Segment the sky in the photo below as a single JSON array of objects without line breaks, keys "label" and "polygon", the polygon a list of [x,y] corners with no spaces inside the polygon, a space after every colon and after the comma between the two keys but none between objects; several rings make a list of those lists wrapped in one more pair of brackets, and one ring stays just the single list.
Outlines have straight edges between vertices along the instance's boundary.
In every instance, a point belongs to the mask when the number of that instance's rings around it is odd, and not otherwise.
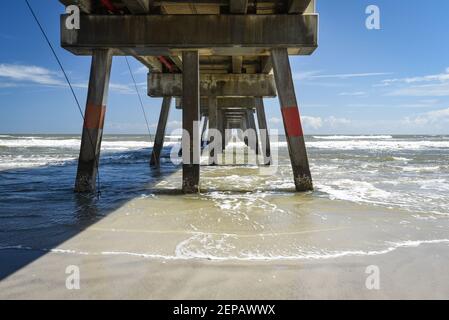
[{"label": "sky", "polygon": [[[290,61],[305,134],[449,134],[449,18],[449,0],[370,0],[317,0],[317,10],[320,16],[319,47],[312,56],[291,56]],[[5,1],[0,12],[0,133],[46,133],[81,134],[82,119],[53,57],[25,5],[24,0]],[[143,116],[124,57],[114,57],[105,127],[105,134],[130,134],[147,132]],[[59,47],[59,16],[65,9],[57,0],[30,0],[74,85],[76,93],[84,109],[91,58],[75,56]],[[162,100],[146,96],[146,69],[131,57],[130,62],[142,95],[151,130],[155,131]],[[278,98],[265,100],[269,128],[283,130]],[[368,30],[364,24],[368,16],[365,11],[370,4],[380,8],[380,30]],[[173,107],[169,118],[168,131],[181,127],[181,113]]]}]

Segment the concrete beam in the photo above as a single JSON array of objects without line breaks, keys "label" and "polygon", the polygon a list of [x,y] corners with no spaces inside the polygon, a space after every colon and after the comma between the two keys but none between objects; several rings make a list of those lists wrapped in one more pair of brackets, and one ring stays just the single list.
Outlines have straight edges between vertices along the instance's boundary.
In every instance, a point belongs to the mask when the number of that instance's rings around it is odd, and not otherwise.
[{"label": "concrete beam", "polygon": [[244,14],[247,12],[248,0],[229,0],[230,4],[230,13]]},{"label": "concrete beam", "polygon": [[150,9],[150,4],[154,1],[150,0],[121,0],[123,3],[129,10],[132,14],[142,14],[149,13]]},{"label": "concrete beam", "polygon": [[151,72],[162,72],[163,70],[161,62],[155,57],[151,56],[143,56],[133,55],[134,58],[143,64],[147,67],[148,67]]},{"label": "concrete beam", "polygon": [[[227,97],[229,98],[217,98],[217,109],[235,109],[248,108],[253,109],[256,107],[255,103],[254,98],[244,97],[246,98]],[[207,110],[209,107],[209,102],[210,100],[206,97],[201,98],[200,106],[202,110]],[[176,100],[176,109],[182,109],[182,99],[178,98]]]},{"label": "concrete beam", "polygon": [[94,5],[92,0],[60,0],[61,3],[65,6],[73,5],[77,5],[80,9],[81,12],[89,14],[89,13],[93,12],[94,8]]},{"label": "concrete beam", "polygon": [[232,56],[232,73],[237,74],[238,74],[242,73],[243,61],[243,57],[241,56]]},{"label": "concrete beam", "polygon": [[260,72],[263,73],[267,74],[271,72],[273,68],[272,61],[270,56],[266,56],[261,58],[261,68]]},{"label": "concrete beam", "polygon": [[312,0],[289,0],[289,5],[288,12],[291,13],[304,13],[310,4]]},{"label": "concrete beam", "polygon": [[225,113],[226,117],[229,118],[239,118],[243,116],[245,113],[246,115],[245,111],[244,113],[239,113],[235,114]]},{"label": "concrete beam", "polygon": [[239,115],[246,114],[247,110],[250,112],[253,112],[253,109],[225,109],[226,114],[233,115]]},{"label": "concrete beam", "polygon": [[183,69],[183,67],[182,58],[179,56],[171,56],[170,58],[175,65],[177,66],[180,71],[184,70]]},{"label": "concrete beam", "polygon": [[119,15],[81,15],[81,22],[82,28],[78,30],[69,30],[65,28],[66,15],[61,16],[61,46],[77,55],[91,55],[93,48],[109,48],[123,50],[131,49],[140,56],[178,55],[185,50],[198,50],[201,55],[269,55],[271,48],[287,48],[290,54],[310,55],[317,46],[318,16],[314,14],[306,15]]},{"label": "concrete beam", "polygon": [[[200,96],[231,97],[276,97],[276,91],[274,79],[273,75],[259,74],[202,74],[200,78]],[[183,89],[182,74],[150,73],[148,76],[148,95],[152,97],[160,97],[173,96],[178,97],[182,96]]]}]

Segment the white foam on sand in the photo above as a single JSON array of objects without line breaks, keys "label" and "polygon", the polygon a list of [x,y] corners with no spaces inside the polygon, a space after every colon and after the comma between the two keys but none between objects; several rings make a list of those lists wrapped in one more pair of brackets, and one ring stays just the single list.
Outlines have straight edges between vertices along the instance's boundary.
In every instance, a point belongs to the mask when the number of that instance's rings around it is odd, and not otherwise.
[{"label": "white foam on sand", "polygon": [[346,179],[342,179],[338,180],[335,180],[326,185],[318,184],[316,188],[320,191],[328,194],[331,199],[345,200],[360,203],[364,202],[369,203],[383,204],[388,203],[388,200],[394,195],[390,192],[378,188],[369,182]]},{"label": "white foam on sand", "polygon": [[405,248],[416,248],[425,245],[449,244],[449,239],[419,240],[410,240],[398,242],[385,242],[385,248],[374,250],[328,250],[324,249],[310,250],[299,250],[299,252],[294,252],[278,254],[266,252],[246,250],[240,250],[238,254],[232,253],[236,250],[235,245],[226,241],[228,239],[233,239],[237,237],[233,235],[224,235],[216,239],[207,234],[198,234],[178,244],[175,250],[175,255],[166,255],[146,253],[119,252],[113,251],[105,252],[101,252],[102,255],[130,255],[145,258],[172,260],[205,260],[228,261],[268,261],[291,260],[319,260],[334,259],[355,256],[372,256],[388,254],[398,249]]},{"label": "white foam on sand", "polygon": [[271,261],[294,260],[322,260],[335,259],[347,257],[355,257],[384,255],[400,249],[404,249],[417,248],[423,245],[449,245],[449,239],[413,240],[407,240],[395,242],[384,242],[384,248],[369,250],[354,250],[298,249],[297,253],[296,251],[278,253],[262,252],[259,250],[240,250],[235,254],[236,248],[234,244],[227,241],[229,239],[238,240],[238,236],[224,234],[217,238],[210,234],[198,233],[179,243],[176,247],[173,255],[147,252],[111,251],[89,252],[64,248],[44,249],[40,249],[23,246],[8,246],[0,247],[0,250],[16,250],[39,251],[57,254],[92,256],[129,256],[148,259],[163,260],[204,260],[227,261]]}]

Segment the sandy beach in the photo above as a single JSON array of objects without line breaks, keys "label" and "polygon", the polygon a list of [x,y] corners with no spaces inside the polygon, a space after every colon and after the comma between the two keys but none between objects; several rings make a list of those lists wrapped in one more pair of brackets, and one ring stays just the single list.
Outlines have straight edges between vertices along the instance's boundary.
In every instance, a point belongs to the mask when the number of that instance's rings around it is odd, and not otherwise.
[{"label": "sandy beach", "polygon": [[[200,228],[199,224],[202,214],[213,215],[214,211],[208,208],[201,214],[201,210],[173,211],[169,214],[164,208],[168,201],[164,196],[161,200],[147,199],[134,200],[61,245],[46,252],[36,260],[0,282],[0,299],[232,299],[447,299],[449,295],[449,281],[447,272],[449,241],[410,242],[364,251],[359,247],[376,237],[376,227],[387,220],[392,224],[405,213],[323,200],[309,201],[301,210],[301,219],[307,220],[308,224],[296,229],[294,221],[286,232],[276,234],[275,238],[237,226],[231,230],[234,237],[234,244],[227,242],[218,227],[203,237],[189,226],[195,225]],[[302,256],[299,252],[284,250],[285,257],[247,257],[237,254],[241,248],[249,248],[257,242],[259,250],[290,244],[297,241],[312,248],[327,247],[336,249],[325,252],[318,249]],[[80,290],[67,290],[66,285],[66,269],[70,264],[80,268]],[[371,265],[378,266],[380,271],[380,290],[368,290],[365,285],[367,277],[366,268]],[[0,254],[2,259],[19,260],[34,253],[32,248],[21,250],[3,250]],[[358,215],[375,215],[377,219],[347,223]],[[343,251],[337,249],[345,244],[352,244],[351,250]],[[175,207],[178,197],[173,197],[171,202]],[[337,219],[342,214],[347,219]],[[137,214],[129,215],[130,210]]]}]

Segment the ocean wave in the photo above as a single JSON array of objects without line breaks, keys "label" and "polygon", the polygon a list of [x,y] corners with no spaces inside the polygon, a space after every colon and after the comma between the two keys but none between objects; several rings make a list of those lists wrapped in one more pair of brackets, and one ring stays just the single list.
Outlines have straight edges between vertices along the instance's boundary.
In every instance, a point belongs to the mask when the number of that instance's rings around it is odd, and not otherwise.
[{"label": "ocean wave", "polygon": [[381,151],[400,151],[409,150],[414,151],[418,150],[441,149],[449,149],[449,140],[438,141],[426,140],[417,141],[405,140],[346,140],[344,141],[312,141],[306,142],[307,147],[318,149],[341,150],[358,150]]},{"label": "ocean wave", "polygon": [[372,139],[376,140],[393,139],[393,136],[389,135],[360,135],[356,136],[348,135],[335,135],[333,136],[313,136],[314,139],[327,140],[357,140]]},{"label": "ocean wave", "polygon": [[[18,139],[0,139],[0,147],[21,148],[58,148],[79,149],[81,143],[80,139],[54,139],[32,138],[29,139],[25,138]],[[128,141],[124,140],[120,141],[111,141],[103,140],[102,145],[102,149],[109,150],[127,150],[141,148],[148,148],[153,146],[153,142],[141,141]]]},{"label": "ocean wave", "polygon": [[[449,140],[422,140],[418,141],[393,139],[389,136],[314,136],[314,138],[321,141],[306,141],[307,147],[318,149],[351,150],[363,150],[386,151],[441,149],[449,149]],[[0,147],[15,148],[54,148],[79,149],[81,143],[80,139],[75,138],[63,139],[28,137],[21,137],[12,139],[0,139]],[[143,148],[149,148],[153,146],[151,141],[126,140],[109,141],[105,138],[102,143],[102,150],[121,151]],[[166,146],[177,144],[180,137],[167,137]],[[280,147],[287,147],[287,142],[283,141],[279,141],[270,143],[273,148]],[[229,142],[228,147],[244,147],[243,142]]]}]

